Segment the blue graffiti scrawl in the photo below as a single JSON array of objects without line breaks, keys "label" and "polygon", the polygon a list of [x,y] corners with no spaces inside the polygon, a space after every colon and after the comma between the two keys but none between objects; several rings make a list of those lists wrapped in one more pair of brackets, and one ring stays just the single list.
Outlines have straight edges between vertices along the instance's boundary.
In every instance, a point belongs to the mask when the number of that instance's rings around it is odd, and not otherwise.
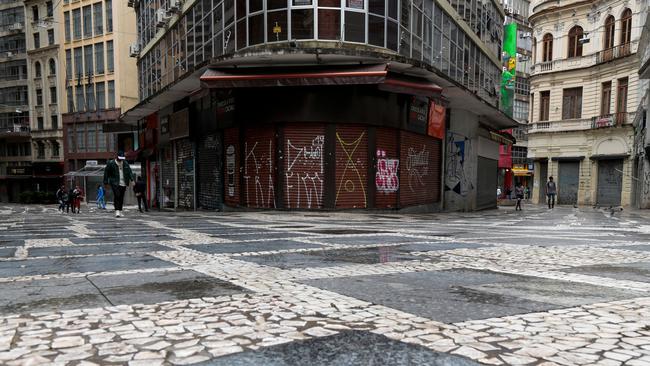
[{"label": "blue graffiti scrawl", "polygon": [[449,133],[447,137],[447,148],[446,171],[445,191],[451,191],[461,196],[466,196],[473,188],[473,186],[467,177],[466,171],[466,153],[470,148],[471,141],[464,136],[452,133]]}]

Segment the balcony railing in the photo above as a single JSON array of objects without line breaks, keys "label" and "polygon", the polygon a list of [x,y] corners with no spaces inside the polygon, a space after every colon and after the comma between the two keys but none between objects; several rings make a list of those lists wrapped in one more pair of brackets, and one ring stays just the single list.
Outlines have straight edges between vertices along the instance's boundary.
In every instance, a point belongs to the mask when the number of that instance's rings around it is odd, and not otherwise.
[{"label": "balcony railing", "polygon": [[620,126],[627,123],[628,119],[628,112],[617,112],[619,113],[609,114],[592,118],[592,129],[615,127]]},{"label": "balcony railing", "polygon": [[631,43],[626,43],[601,51],[597,52],[596,57],[596,64],[607,62],[612,60],[630,55],[632,51]]},{"label": "balcony railing", "polygon": [[14,125],[16,126],[10,127],[0,128],[0,135],[29,135],[30,131],[30,128],[26,126]]}]

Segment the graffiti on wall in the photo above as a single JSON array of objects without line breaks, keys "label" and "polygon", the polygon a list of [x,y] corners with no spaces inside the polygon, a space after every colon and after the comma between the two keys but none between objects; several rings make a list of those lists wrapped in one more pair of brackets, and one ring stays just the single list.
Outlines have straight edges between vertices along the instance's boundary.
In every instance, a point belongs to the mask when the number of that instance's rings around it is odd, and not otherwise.
[{"label": "graffiti on wall", "polygon": [[303,208],[322,207],[323,191],[323,157],[324,135],[318,135],[312,140],[310,145],[300,146],[294,146],[291,141],[287,138],[286,163],[286,169],[285,173],[286,181],[286,195],[288,208]]},{"label": "graffiti on wall", "polygon": [[471,148],[471,141],[464,136],[457,134],[449,133],[447,137],[446,172],[445,187],[445,191],[450,191],[464,197],[474,188],[468,177],[469,177],[466,156],[469,156],[469,151]]},{"label": "graffiti on wall", "polygon": [[424,178],[429,175],[429,162],[430,152],[424,144],[421,149],[410,147],[408,150],[406,166],[407,178],[409,189],[413,192],[424,187],[425,186],[425,182]]},{"label": "graffiti on wall", "polygon": [[[265,143],[256,142],[251,146],[245,141],[244,179],[246,194],[246,201],[249,206],[260,207],[276,207],[273,177],[273,140],[268,140],[268,150]],[[253,186],[254,197],[251,197],[251,183]]]},{"label": "graffiti on wall", "polygon": [[365,183],[360,169],[364,169],[362,162],[368,158],[366,156],[356,157],[355,154],[361,144],[365,135],[365,131],[363,131],[356,140],[350,142],[344,141],[337,131],[336,136],[341,148],[345,155],[345,167],[339,181],[336,196],[336,202],[337,202],[342,191],[349,193],[353,193],[361,191],[364,202],[364,207],[367,206],[367,198],[365,188]]},{"label": "graffiti on wall", "polygon": [[226,149],[226,173],[227,189],[227,193],[229,197],[234,197],[235,193],[235,168],[236,164],[235,157],[236,157],[235,152],[235,148],[233,145],[229,145]]},{"label": "graffiti on wall", "polygon": [[393,193],[398,191],[399,187],[398,168],[399,170],[399,159],[387,159],[385,150],[378,149],[376,152],[377,158],[377,168],[375,180],[377,191],[383,193]]},{"label": "graffiti on wall", "polygon": [[643,186],[643,196],[646,197],[650,197],[650,171],[646,171],[644,175]]}]

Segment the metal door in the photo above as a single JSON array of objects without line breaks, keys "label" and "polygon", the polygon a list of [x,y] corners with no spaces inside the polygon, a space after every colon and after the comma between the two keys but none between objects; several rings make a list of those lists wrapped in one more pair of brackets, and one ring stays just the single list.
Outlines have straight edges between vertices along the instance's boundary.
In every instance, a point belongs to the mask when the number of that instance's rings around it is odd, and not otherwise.
[{"label": "metal door", "polygon": [[498,176],[498,161],[479,156],[478,158],[477,181],[477,209],[482,209],[495,208],[497,204],[496,193]]},{"label": "metal door", "polygon": [[548,163],[546,162],[540,162],[539,181],[539,203],[543,205],[546,201],[546,185],[548,178]]},{"label": "metal door", "polygon": [[597,204],[602,205],[619,206],[621,203],[622,179],[623,163],[623,159],[618,159],[614,160],[600,160],[598,163],[598,176],[597,199]]},{"label": "metal door", "polygon": [[390,128],[376,128],[376,161],[375,185],[376,189],[375,200],[375,208],[393,208],[397,207],[397,193],[400,187],[399,180],[400,161],[397,149],[398,144],[399,130]]},{"label": "metal door", "polygon": [[255,127],[247,128],[245,134],[243,164],[243,187],[246,206],[256,208],[276,208],[275,193],[275,177],[276,173],[275,168],[275,130],[266,126]]},{"label": "metal door", "polygon": [[202,137],[199,141],[197,163],[198,161],[198,185],[199,189],[198,196],[198,204],[201,208],[208,209],[217,209],[221,207],[222,202],[222,183],[223,185],[222,172],[223,163],[222,154],[222,138],[217,134],[210,134]]},{"label": "metal door", "polygon": [[162,190],[160,190],[160,194],[159,201],[162,208],[175,208],[175,189],[176,185],[175,176],[175,163],[173,151],[173,145],[166,145],[160,148],[161,154],[160,153],[161,168],[160,177]]},{"label": "metal door", "polygon": [[411,132],[401,131],[400,151],[402,167],[400,175],[400,203],[402,207],[413,205],[432,203],[440,201],[441,150],[441,140],[424,135],[415,134]]},{"label": "metal door", "polygon": [[336,131],[336,197],[335,195],[336,208],[367,208],[368,149],[368,139],[366,127],[356,126],[339,125]]},{"label": "metal door", "polygon": [[578,161],[559,162],[559,175],[557,181],[558,191],[557,204],[572,205],[577,203],[579,183],[579,174],[580,162]]},{"label": "metal door", "polygon": [[284,157],[283,161],[284,167],[284,201],[286,208],[318,209],[323,207],[323,201],[325,184],[324,167],[324,160],[325,126],[321,124],[292,124],[285,127],[284,134]]},{"label": "metal door", "polygon": [[192,142],[188,139],[182,139],[175,141],[176,153],[177,190],[177,196],[178,198],[177,207],[188,209],[194,209],[194,147]]}]

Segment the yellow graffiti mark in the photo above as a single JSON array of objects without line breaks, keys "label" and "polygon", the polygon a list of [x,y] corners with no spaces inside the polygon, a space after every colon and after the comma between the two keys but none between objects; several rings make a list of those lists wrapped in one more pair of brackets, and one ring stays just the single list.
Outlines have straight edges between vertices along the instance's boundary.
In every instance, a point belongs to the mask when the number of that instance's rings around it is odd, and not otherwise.
[{"label": "yellow graffiti mark", "polygon": [[356,140],[350,143],[345,142],[340,136],[338,132],[336,134],[337,139],[347,157],[347,159],[340,183],[336,195],[335,204],[337,203],[342,187],[348,192],[354,192],[354,185],[353,183],[351,189],[347,182],[354,183],[345,179],[348,168],[354,170],[359,180],[359,185],[363,193],[364,203],[364,207],[367,207],[367,199],[362,177],[353,158],[353,157],[361,142],[365,134],[365,130]]}]

